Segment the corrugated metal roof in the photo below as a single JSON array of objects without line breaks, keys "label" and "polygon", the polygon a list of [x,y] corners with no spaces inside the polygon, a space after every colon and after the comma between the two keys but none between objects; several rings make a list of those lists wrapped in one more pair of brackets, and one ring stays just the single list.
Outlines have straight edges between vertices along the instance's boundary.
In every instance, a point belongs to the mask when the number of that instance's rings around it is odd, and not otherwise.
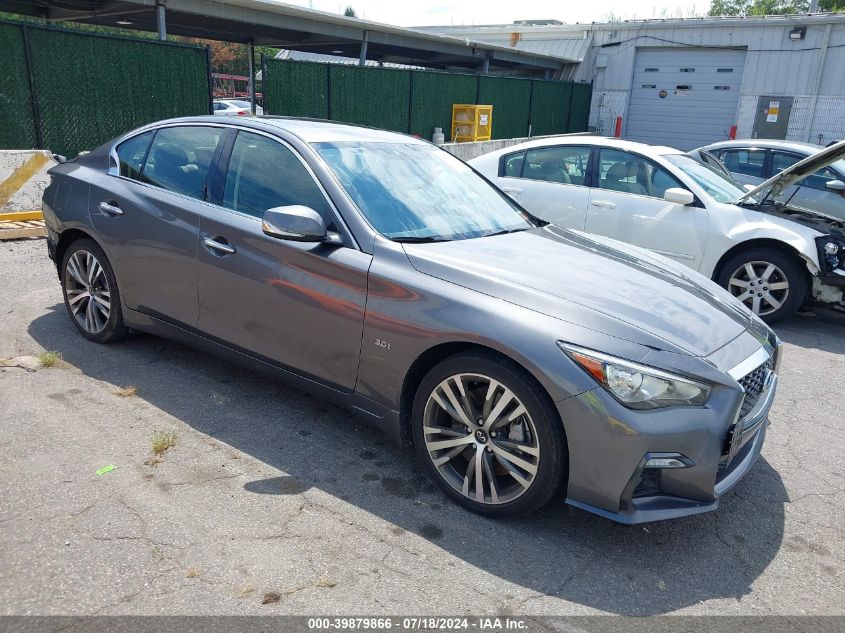
[{"label": "corrugated metal roof", "polygon": [[[344,65],[359,65],[359,59],[355,58],[336,55],[313,53],[308,52],[284,49],[275,55],[275,59],[298,61],[339,64]],[[421,66],[417,66],[387,62],[381,63],[375,60],[367,59],[365,66],[404,69],[425,69]]]}]

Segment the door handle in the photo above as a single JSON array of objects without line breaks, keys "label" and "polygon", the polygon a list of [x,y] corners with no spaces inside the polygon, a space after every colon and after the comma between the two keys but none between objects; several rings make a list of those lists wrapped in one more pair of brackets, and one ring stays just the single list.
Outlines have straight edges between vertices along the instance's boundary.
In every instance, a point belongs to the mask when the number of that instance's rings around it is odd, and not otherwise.
[{"label": "door handle", "polygon": [[235,253],[236,249],[228,243],[219,241],[217,240],[222,238],[217,238],[203,237],[203,244],[209,249],[216,252],[216,254],[230,255]]},{"label": "door handle", "polygon": [[124,215],[124,211],[115,204],[111,204],[105,201],[103,201],[98,204],[98,208],[103,214],[115,217]]},{"label": "door handle", "polygon": [[517,195],[523,192],[521,188],[507,187],[502,187],[501,190],[505,193],[509,195]]},{"label": "door handle", "polygon": [[601,208],[614,209],[616,208],[616,204],[609,201],[596,200],[589,203],[593,206]]}]

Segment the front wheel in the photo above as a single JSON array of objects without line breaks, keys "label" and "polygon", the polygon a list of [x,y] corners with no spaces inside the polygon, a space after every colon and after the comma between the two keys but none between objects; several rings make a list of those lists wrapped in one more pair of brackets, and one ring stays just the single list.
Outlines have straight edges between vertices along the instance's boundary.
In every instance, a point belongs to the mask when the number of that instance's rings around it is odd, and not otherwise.
[{"label": "front wheel", "polygon": [[416,395],[412,412],[414,443],[418,456],[431,478],[457,503],[477,513],[501,517],[525,514],[541,507],[561,488],[568,468],[568,458],[563,427],[555,409],[545,392],[521,367],[510,361],[482,353],[465,353],[448,358],[433,368],[422,381]]},{"label": "front wheel", "polygon": [[807,295],[808,285],[807,275],[796,258],[777,250],[765,248],[752,248],[732,256],[724,265],[716,281],[767,323],[772,324],[784,320],[796,312],[804,302]]}]

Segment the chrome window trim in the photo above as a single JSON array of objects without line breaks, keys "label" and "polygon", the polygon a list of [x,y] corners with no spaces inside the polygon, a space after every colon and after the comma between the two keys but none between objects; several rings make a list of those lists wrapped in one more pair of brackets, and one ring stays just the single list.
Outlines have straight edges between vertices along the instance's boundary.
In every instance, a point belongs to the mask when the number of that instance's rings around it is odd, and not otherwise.
[{"label": "chrome window trim", "polygon": [[758,350],[741,362],[727,372],[734,380],[738,381],[749,373],[767,362],[770,358],[770,352],[762,345]]},{"label": "chrome window trim", "polygon": [[230,130],[249,132],[264,136],[285,146],[300,162],[317,186],[327,203],[340,227],[345,242],[351,243],[353,248],[362,250],[360,246],[355,239],[345,220],[315,173],[302,156],[292,145],[283,138],[259,129],[241,126],[227,122],[186,122],[182,121],[149,126],[132,132],[117,140],[109,150],[110,165],[106,175],[181,197],[196,202],[246,218],[261,222],[262,218],[204,200],[195,198],[148,183],[121,175],[119,171],[119,158],[117,152],[117,147],[125,142],[150,131],[156,132],[161,129],[177,127],[215,127]]}]

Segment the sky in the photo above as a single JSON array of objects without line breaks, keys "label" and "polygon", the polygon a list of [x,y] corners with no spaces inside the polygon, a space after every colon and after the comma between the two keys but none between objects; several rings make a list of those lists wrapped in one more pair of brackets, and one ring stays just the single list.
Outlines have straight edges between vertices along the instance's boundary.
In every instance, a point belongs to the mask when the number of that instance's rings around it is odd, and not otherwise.
[{"label": "sky", "polygon": [[328,12],[342,13],[346,6],[353,6],[359,18],[401,26],[496,24],[508,24],[516,20],[533,19],[556,19],[566,23],[605,21],[612,15],[621,19],[673,17],[685,17],[707,13],[710,5],[710,0],[529,0],[522,2],[510,0],[285,0],[285,2]]}]

